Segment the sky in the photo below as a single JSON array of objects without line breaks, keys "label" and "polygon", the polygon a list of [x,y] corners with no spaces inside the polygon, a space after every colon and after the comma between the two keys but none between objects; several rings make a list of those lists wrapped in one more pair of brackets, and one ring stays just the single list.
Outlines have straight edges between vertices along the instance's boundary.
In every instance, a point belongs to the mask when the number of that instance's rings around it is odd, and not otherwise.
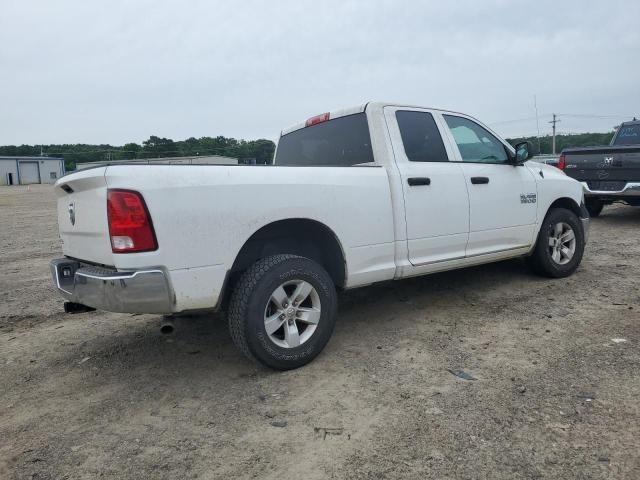
[{"label": "sky", "polygon": [[[608,131],[618,123],[640,112],[640,0],[580,1],[466,1],[308,0],[172,1],[0,0],[0,145],[86,143],[121,145],[128,142],[140,143],[152,135],[181,140],[186,138],[221,135],[245,139],[268,138],[276,141],[281,129],[320,113],[376,100],[450,109],[475,116],[504,136],[534,135],[551,133],[551,113],[559,114],[558,132]],[[538,122],[533,98],[537,100]]]}]

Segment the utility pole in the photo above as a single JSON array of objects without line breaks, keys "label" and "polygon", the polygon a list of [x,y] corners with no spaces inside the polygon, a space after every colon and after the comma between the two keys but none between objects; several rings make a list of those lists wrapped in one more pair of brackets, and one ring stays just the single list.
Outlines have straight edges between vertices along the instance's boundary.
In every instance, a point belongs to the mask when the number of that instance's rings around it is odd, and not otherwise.
[{"label": "utility pole", "polygon": [[556,115],[554,112],[553,116],[553,120],[548,123],[552,123],[552,129],[553,133],[552,140],[552,152],[555,156],[556,150],[556,124],[561,121],[556,119]]}]

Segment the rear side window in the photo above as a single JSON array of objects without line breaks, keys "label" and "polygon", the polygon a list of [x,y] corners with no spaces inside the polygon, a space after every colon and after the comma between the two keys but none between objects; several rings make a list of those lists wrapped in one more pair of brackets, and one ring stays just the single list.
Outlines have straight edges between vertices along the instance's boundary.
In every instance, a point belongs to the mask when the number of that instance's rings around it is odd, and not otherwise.
[{"label": "rear side window", "polygon": [[426,112],[412,111],[396,111],[396,117],[400,131],[405,152],[408,159],[414,162],[439,162],[448,161],[448,157],[442,139],[432,115]]},{"label": "rear side window", "polygon": [[351,166],[374,161],[367,119],[364,112],[352,115],[344,116],[315,125],[297,130],[281,137],[277,149],[275,161],[275,165],[294,166]]},{"label": "rear side window", "polygon": [[619,130],[616,136],[613,145],[640,145],[640,123],[635,125],[622,125]]}]

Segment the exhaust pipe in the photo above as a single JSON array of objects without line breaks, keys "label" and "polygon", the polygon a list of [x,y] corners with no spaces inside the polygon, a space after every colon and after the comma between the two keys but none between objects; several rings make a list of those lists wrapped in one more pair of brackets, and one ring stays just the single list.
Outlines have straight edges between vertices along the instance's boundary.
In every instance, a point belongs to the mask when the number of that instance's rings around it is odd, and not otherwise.
[{"label": "exhaust pipe", "polygon": [[175,328],[173,317],[163,317],[160,328],[161,333],[167,335],[171,334],[174,332]]}]

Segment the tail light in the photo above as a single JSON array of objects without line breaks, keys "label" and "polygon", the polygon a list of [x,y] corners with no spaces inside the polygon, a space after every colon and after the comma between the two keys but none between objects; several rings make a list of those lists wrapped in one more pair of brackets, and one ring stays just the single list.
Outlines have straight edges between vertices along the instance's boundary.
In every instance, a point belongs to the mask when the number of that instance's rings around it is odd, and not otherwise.
[{"label": "tail light", "polygon": [[562,153],[559,158],[558,164],[558,168],[563,171],[565,170],[565,154]]},{"label": "tail light", "polygon": [[150,251],[156,250],[158,246],[150,215],[143,198],[138,192],[128,190],[110,189],[107,195],[107,210],[110,236],[113,253],[128,253]]}]

